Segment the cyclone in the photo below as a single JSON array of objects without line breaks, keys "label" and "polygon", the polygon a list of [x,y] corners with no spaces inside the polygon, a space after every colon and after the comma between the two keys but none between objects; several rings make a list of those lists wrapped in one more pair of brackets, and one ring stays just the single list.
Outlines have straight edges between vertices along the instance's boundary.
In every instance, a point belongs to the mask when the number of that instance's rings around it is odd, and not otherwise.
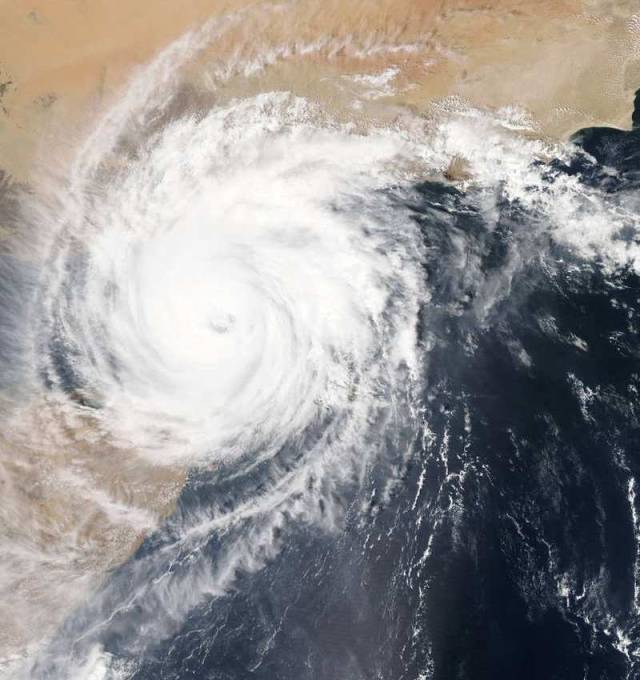
[{"label": "cyclone", "polygon": [[[373,470],[383,486],[393,485],[417,431],[422,350],[417,331],[425,287],[419,231],[405,200],[423,148],[412,143],[406,131],[375,127],[356,131],[306,99],[277,91],[222,102],[194,114],[173,116],[159,127],[138,122],[158,115],[157,102],[133,83],[123,104],[110,112],[78,151],[65,192],[53,188],[29,209],[42,234],[43,270],[33,308],[34,389],[46,389],[46,405],[37,416],[40,436],[63,440],[72,431],[75,444],[123,466],[123,475],[185,468],[209,478],[218,490],[210,501],[170,520],[162,555],[150,555],[122,577],[134,585],[134,602],[116,604],[122,594],[109,587],[89,605],[93,632],[82,635],[84,652],[70,656],[66,644],[79,634],[65,629],[25,673],[34,677],[60,673],[118,672],[93,642],[117,611],[129,612],[123,626],[151,626],[157,640],[170,638],[180,622],[210,597],[227,594],[242,573],[255,573],[280,551],[282,532],[300,521],[331,532],[344,522],[353,489]],[[83,491],[117,522],[144,527],[154,522],[96,490]],[[92,482],[73,462],[61,480],[79,489]],[[166,558],[193,567],[163,578]],[[205,557],[213,535],[220,542],[214,569]],[[155,78],[162,55],[143,75]],[[189,55],[197,35],[181,43]],[[168,618],[156,616],[157,606],[172,612]],[[27,419],[28,436],[34,438],[33,420]],[[389,451],[389,440],[400,446],[399,453]]]},{"label": "cyclone", "polygon": [[90,184],[80,189],[87,198],[55,239],[57,251],[42,303],[44,321],[41,341],[46,348],[42,375],[68,401],[89,410],[103,432],[161,462],[177,458],[212,463],[272,455],[286,441],[303,436],[306,429],[381,405],[416,368],[415,320],[420,279],[412,260],[417,247],[411,223],[391,207],[392,198],[382,190],[389,181],[384,168],[403,148],[400,140],[382,136],[352,136],[338,126],[328,130],[314,126],[311,106],[276,92],[214,110],[201,120],[180,120],[167,126],[138,157],[96,192]]}]

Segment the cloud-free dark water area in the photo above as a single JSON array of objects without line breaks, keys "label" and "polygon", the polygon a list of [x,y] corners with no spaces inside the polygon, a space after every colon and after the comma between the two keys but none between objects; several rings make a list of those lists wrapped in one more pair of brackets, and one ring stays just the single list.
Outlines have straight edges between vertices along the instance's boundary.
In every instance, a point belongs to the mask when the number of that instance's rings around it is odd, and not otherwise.
[{"label": "cloud-free dark water area", "polygon": [[[632,269],[607,270],[598,260],[585,261],[551,240],[544,228],[546,216],[501,193],[499,186],[490,205],[481,193],[430,181],[394,196],[400,210],[408,210],[420,231],[424,249],[423,277],[430,296],[421,307],[418,334],[426,350],[420,438],[402,432],[384,442],[384,455],[367,469],[366,478],[330,490],[333,506],[341,508],[340,531],[321,533],[312,523],[279,521],[266,527],[216,526],[216,517],[241,504],[299,465],[298,452],[284,448],[277,457],[236,475],[224,470],[194,472],[180,498],[175,516],[144,543],[130,561],[112,573],[99,598],[72,617],[52,649],[52,661],[40,660],[41,677],[57,677],[57,653],[81,655],[95,643],[139,680],[178,678],[330,680],[488,679],[622,680],[639,674],[640,536],[636,479],[640,474],[639,365],[640,280]],[[581,130],[574,139],[590,157],[578,150],[570,163],[554,161],[548,165],[549,182],[568,174],[620,201],[637,191],[640,174],[640,109],[637,105],[632,132],[603,129]],[[187,605],[183,589],[175,588],[174,613],[156,596],[154,585],[165,579],[198,584],[228,568],[233,574],[233,586]],[[225,564],[225,554],[252,531],[254,552],[241,563]],[[210,523],[198,523],[197,541],[175,548],[184,539],[175,528],[205,513]],[[634,224],[619,239],[637,239]],[[328,512],[319,493],[317,512]]]}]

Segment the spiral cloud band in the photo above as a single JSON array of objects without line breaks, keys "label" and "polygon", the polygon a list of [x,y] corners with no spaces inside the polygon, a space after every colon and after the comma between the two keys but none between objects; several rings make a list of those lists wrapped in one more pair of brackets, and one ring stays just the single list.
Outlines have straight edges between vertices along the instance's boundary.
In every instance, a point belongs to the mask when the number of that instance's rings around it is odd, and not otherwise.
[{"label": "spiral cloud band", "polygon": [[96,413],[100,427],[122,444],[145,452],[159,462],[228,460],[243,454],[264,455],[332,413],[345,413],[391,393],[400,367],[415,370],[415,318],[420,279],[412,260],[416,243],[410,219],[387,204],[392,200],[381,191],[390,179],[384,168],[402,149],[401,141],[390,136],[357,136],[337,127],[321,129],[312,124],[313,112],[305,102],[277,93],[229,105],[198,120],[190,118],[173,121],[146,146],[138,158],[97,192],[88,185],[83,209],[65,228],[53,270],[57,284],[46,303],[48,316],[44,373],[50,382]]},{"label": "spiral cloud band", "polygon": [[[234,498],[169,523],[169,534],[175,536],[161,553],[131,565],[134,601],[140,616],[126,625],[152,626],[155,639],[163,639],[206,595],[225,593],[239,572],[253,572],[278,550],[277,535],[293,516],[332,526],[339,513],[338,490],[363,474],[389,436],[407,426],[406,442],[416,427],[409,408],[420,367],[417,327],[420,302],[424,297],[418,228],[392,188],[404,179],[403,165],[415,153],[402,134],[378,131],[358,135],[347,126],[321,120],[322,113],[305,100],[277,92],[229,102],[198,116],[178,116],[138,142],[135,150],[123,150],[117,141],[84,150],[93,162],[78,161],[72,188],[56,211],[45,205],[38,213],[52,224],[52,237],[37,309],[37,370],[49,393],[48,431],[67,428],[104,457],[113,449],[147,465],[214,469],[219,484],[234,479]],[[97,630],[108,624],[112,609],[127,612],[133,603],[115,605],[109,591],[95,598],[91,615]],[[214,568],[203,558],[205,545],[217,534],[224,538]],[[168,555],[173,562],[188,561],[191,572],[160,579]],[[71,674],[76,662],[63,661],[54,646],[50,661]],[[159,621],[154,614],[158,606],[172,615]]]}]

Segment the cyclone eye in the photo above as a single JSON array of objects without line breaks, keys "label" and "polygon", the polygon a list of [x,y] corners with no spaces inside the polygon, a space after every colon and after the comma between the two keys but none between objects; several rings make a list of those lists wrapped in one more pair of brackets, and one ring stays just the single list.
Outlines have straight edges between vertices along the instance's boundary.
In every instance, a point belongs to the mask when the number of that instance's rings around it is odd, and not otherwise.
[{"label": "cyclone eye", "polygon": [[213,332],[221,334],[232,332],[235,324],[235,317],[231,314],[218,313],[210,315],[208,321],[208,326]]}]

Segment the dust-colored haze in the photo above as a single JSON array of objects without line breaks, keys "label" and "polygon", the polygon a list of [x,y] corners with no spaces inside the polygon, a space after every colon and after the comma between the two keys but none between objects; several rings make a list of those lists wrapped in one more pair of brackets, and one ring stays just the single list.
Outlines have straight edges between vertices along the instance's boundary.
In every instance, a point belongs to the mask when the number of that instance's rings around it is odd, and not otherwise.
[{"label": "dust-colored haze", "polygon": [[0,629],[0,658],[19,653],[28,645],[40,642],[75,607],[81,604],[87,593],[99,584],[100,575],[117,566],[172,507],[184,481],[184,471],[171,467],[150,465],[130,451],[117,450],[96,434],[92,424],[81,419],[60,427],[60,411],[43,400],[22,414],[21,425],[27,430],[0,437],[0,484],[3,500],[0,513],[0,597],[5,624]]}]

